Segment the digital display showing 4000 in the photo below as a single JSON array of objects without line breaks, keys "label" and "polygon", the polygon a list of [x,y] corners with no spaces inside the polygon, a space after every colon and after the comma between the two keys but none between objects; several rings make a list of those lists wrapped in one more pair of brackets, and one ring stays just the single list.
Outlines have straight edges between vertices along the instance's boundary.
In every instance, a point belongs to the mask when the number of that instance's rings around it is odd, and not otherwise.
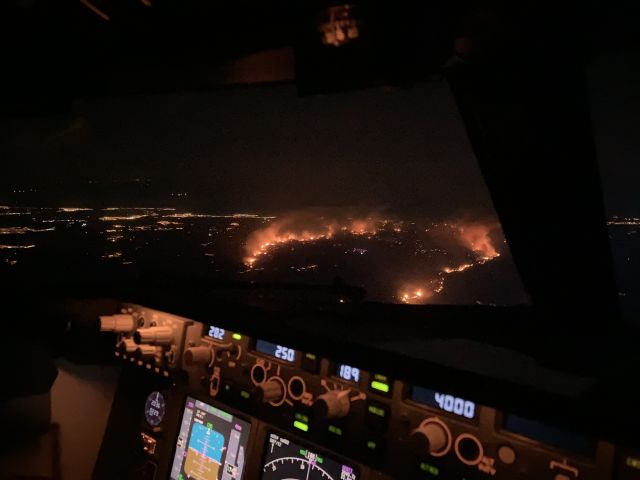
[{"label": "digital display showing 4000", "polygon": [[413,388],[411,398],[414,401],[425,405],[434,407],[449,413],[472,420],[476,419],[477,411],[475,402],[444,393],[442,393],[417,386]]}]

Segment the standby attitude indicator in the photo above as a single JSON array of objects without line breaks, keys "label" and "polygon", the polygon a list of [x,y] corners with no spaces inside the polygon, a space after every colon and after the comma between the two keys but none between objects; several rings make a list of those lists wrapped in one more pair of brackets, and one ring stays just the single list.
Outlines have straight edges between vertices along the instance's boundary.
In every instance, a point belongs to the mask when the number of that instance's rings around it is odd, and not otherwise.
[{"label": "standby attitude indicator", "polygon": [[314,452],[300,445],[285,437],[272,433],[269,438],[266,447],[267,452],[263,466],[262,480],[359,480],[359,476],[354,468],[333,459]]}]

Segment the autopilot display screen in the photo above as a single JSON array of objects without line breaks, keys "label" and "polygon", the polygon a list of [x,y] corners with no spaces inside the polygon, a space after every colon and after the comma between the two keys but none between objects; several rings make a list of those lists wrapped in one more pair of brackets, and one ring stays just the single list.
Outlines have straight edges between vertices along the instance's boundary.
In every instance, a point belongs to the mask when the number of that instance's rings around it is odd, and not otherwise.
[{"label": "autopilot display screen", "polygon": [[316,453],[286,437],[275,433],[271,433],[265,447],[266,452],[263,467],[262,480],[360,480],[356,469],[329,457]]},{"label": "autopilot display screen", "polygon": [[224,411],[191,397],[187,397],[178,436],[170,480],[242,480],[251,426],[251,424]]},{"label": "autopilot display screen", "polygon": [[280,345],[263,340],[256,340],[256,345],[255,349],[259,352],[276,358],[283,361],[291,363],[295,361],[296,357],[296,350],[282,345]]},{"label": "autopilot display screen", "polygon": [[438,392],[418,386],[414,386],[411,393],[411,400],[418,403],[439,409],[439,410],[453,414],[457,416],[471,420],[477,420],[478,409],[475,402],[445,393]]},{"label": "autopilot display screen", "polygon": [[567,431],[529,419],[511,414],[505,416],[504,425],[504,429],[508,431],[548,445],[581,455],[589,457],[593,456],[595,449],[595,442],[591,439],[582,435]]}]

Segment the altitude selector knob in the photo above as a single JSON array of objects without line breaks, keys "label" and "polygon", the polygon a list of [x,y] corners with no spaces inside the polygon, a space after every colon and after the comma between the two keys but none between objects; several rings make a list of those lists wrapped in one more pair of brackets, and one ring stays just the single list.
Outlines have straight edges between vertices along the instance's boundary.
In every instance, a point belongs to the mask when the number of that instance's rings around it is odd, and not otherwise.
[{"label": "altitude selector knob", "polygon": [[327,418],[327,419],[344,417],[349,413],[350,407],[349,390],[331,390],[317,397],[313,407],[317,418]]},{"label": "altitude selector knob", "polygon": [[411,432],[411,439],[417,453],[428,453],[434,456],[440,456],[446,454],[451,445],[451,436],[447,426],[440,421],[434,418],[424,422]]}]

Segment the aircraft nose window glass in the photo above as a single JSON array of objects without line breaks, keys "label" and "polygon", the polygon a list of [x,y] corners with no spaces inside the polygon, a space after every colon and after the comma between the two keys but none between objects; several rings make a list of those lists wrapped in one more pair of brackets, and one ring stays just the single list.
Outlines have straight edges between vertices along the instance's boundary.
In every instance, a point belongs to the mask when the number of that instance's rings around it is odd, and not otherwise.
[{"label": "aircraft nose window glass", "polygon": [[299,97],[293,84],[162,95],[144,95],[77,101],[66,116],[10,121],[9,133],[0,150],[7,170],[0,181],[0,268],[4,277],[56,284],[135,284],[188,277],[209,281],[341,285],[362,288],[367,300],[414,304],[516,304],[528,302],[449,89],[444,81],[436,81],[405,89],[374,89],[324,96]]},{"label": "aircraft nose window glass", "polygon": [[640,55],[637,48],[603,52],[593,58],[587,71],[590,93],[594,134],[602,178],[605,203],[608,213],[609,237],[616,269],[620,299],[624,315],[637,326],[640,312],[640,286],[637,279],[640,268],[640,198],[637,193],[640,182],[640,164],[636,161],[640,156],[640,142],[637,135],[637,127],[640,123],[640,92],[637,86],[640,81]]}]

